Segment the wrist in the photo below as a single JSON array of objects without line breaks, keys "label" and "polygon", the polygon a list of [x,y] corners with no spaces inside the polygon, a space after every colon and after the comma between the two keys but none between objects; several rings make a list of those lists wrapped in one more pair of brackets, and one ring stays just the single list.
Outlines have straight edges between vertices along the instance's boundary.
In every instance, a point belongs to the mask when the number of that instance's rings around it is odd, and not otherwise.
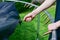
[{"label": "wrist", "polygon": [[57,23],[56,21],[56,26],[59,27],[60,27],[60,21],[58,21]]},{"label": "wrist", "polygon": [[36,11],[33,11],[32,13],[35,17],[38,13]]}]

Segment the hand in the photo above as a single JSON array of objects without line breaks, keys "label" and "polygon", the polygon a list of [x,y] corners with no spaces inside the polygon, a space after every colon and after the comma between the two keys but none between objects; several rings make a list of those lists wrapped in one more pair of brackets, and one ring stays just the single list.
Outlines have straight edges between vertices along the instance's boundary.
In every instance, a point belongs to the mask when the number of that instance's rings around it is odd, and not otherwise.
[{"label": "hand", "polygon": [[35,14],[34,13],[30,13],[26,15],[23,20],[27,22],[31,21],[35,16]]},{"label": "hand", "polygon": [[52,32],[52,31],[57,29],[59,25],[56,23],[51,23],[53,24],[49,24],[48,27],[48,32],[47,32],[42,35],[46,35]]}]

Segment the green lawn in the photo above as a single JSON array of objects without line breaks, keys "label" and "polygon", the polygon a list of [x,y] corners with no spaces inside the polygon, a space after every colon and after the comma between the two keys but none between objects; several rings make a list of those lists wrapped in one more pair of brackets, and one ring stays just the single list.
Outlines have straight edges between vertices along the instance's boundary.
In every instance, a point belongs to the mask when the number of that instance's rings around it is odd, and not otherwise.
[{"label": "green lawn", "polygon": [[[36,40],[37,33],[36,35],[37,27],[37,16],[34,18],[35,19],[30,22],[26,22],[22,21],[22,24],[17,26],[17,27],[14,33],[10,36],[9,40]],[[48,39],[48,35],[47,35],[43,37],[42,35],[46,32],[47,32],[47,27],[50,22],[49,23],[44,25],[45,21],[48,21],[46,20],[44,21],[45,16],[41,17],[43,16],[40,16],[40,29],[39,27],[40,30],[39,35],[39,39],[42,40],[47,40]],[[47,10],[51,13],[51,14],[54,18],[55,14],[55,6],[52,6],[52,7]],[[22,20],[23,18],[27,13],[31,12],[30,9],[29,11],[21,13],[20,15]],[[40,14],[41,15],[43,12]]]}]

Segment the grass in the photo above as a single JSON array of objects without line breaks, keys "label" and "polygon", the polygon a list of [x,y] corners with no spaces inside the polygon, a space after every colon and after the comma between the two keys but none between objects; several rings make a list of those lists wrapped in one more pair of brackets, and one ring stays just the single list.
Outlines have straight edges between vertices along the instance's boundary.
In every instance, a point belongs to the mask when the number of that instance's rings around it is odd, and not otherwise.
[{"label": "grass", "polygon": [[[36,40],[37,34],[36,35],[37,27],[37,16],[34,18],[35,19],[30,22],[24,22],[23,20],[21,26],[19,23],[14,33],[10,36],[9,40]],[[39,39],[42,40],[48,40],[48,36],[50,35],[46,35],[45,37],[41,36],[46,32],[47,32],[47,27],[50,22],[49,23],[44,25],[44,24],[46,20],[44,21],[45,16],[41,17],[40,15],[40,22],[39,35]],[[51,14],[54,18],[55,14],[55,6],[50,7],[49,9],[47,9]],[[21,18],[22,20],[26,14],[32,11],[30,11],[30,10],[26,12],[23,12],[20,14]],[[40,14],[41,15],[43,12]]]}]

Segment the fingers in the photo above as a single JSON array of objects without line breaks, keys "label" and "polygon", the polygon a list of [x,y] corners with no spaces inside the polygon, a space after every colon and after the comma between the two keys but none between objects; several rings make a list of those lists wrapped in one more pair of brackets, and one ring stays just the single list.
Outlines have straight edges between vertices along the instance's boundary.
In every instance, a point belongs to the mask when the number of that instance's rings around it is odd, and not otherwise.
[{"label": "fingers", "polygon": [[27,4],[25,4],[24,6],[25,8]]},{"label": "fingers", "polygon": [[27,7],[31,6],[29,5],[25,6]]},{"label": "fingers", "polygon": [[28,7],[30,8],[34,7],[32,6]]},{"label": "fingers", "polygon": [[25,3],[24,7],[28,7],[30,5],[26,4]]},{"label": "fingers", "polygon": [[24,7],[29,7],[31,5],[25,4]]},{"label": "fingers", "polygon": [[24,7],[29,8],[33,7],[29,5],[30,4],[25,4]]},{"label": "fingers", "polygon": [[27,16],[26,18],[25,16],[23,20],[28,22],[32,20],[32,16]]}]

